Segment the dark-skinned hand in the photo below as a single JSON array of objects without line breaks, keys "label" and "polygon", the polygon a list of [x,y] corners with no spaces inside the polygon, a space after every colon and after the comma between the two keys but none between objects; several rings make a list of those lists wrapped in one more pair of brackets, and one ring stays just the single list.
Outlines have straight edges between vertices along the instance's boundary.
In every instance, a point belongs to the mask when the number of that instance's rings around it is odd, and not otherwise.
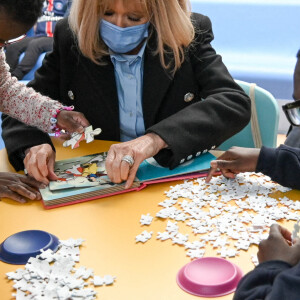
[{"label": "dark-skinned hand", "polygon": [[21,203],[25,203],[27,198],[33,200],[40,200],[41,196],[37,188],[44,188],[45,186],[31,177],[19,174],[6,172],[0,172],[0,198],[9,198]]},{"label": "dark-skinned hand", "polygon": [[270,229],[269,237],[265,240],[261,241],[259,245],[259,250],[257,255],[260,263],[267,261],[274,260],[280,260],[288,263],[293,266],[297,264],[300,260],[300,240],[296,239],[292,245],[291,234],[288,230],[281,226],[277,224],[273,224]]},{"label": "dark-skinned hand", "polygon": [[218,159],[211,162],[211,167],[208,173],[206,180],[207,184],[210,181],[214,173],[220,170],[225,177],[233,179],[235,175],[241,172],[254,172],[256,169],[258,158],[260,153],[260,149],[252,148],[233,147],[221,155]]}]

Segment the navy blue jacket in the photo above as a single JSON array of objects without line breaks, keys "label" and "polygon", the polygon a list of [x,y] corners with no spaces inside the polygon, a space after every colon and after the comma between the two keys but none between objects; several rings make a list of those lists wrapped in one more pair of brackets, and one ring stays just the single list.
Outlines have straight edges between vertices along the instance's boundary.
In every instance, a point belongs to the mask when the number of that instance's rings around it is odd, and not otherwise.
[{"label": "navy blue jacket", "polygon": [[[287,263],[282,261],[268,261],[259,265],[252,271],[245,275],[240,282],[233,299],[236,300],[286,300],[300,300],[300,263],[293,267]],[[262,147],[259,157],[256,172],[261,172],[282,185],[296,189],[300,189],[300,149],[282,145],[276,149],[272,148]]]},{"label": "navy blue jacket", "polygon": [[71,6],[72,1],[68,0],[46,0],[44,3],[43,11],[43,15],[38,20],[35,31],[35,36],[42,36],[53,37],[54,30],[56,25],[57,21],[63,18],[68,16]]},{"label": "navy blue jacket", "polygon": [[293,267],[287,263],[282,261],[273,261],[269,261],[259,264],[255,269],[244,276],[238,286],[235,294],[233,300],[300,300],[300,263]]},{"label": "navy blue jacket", "polygon": [[266,175],[270,177],[274,181],[284,186],[289,187],[295,189],[300,189],[300,148],[293,148],[282,144],[279,148],[272,148],[262,147],[258,160],[256,172],[261,172]]}]

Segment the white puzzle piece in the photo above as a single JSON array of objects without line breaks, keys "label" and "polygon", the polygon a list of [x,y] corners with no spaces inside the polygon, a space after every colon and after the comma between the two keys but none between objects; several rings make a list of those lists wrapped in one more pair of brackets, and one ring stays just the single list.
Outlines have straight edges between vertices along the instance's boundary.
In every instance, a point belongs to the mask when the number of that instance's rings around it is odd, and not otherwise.
[{"label": "white puzzle piece", "polygon": [[150,225],[153,219],[152,215],[151,217],[149,212],[147,215],[143,215],[143,213],[140,220],[141,225]]},{"label": "white puzzle piece", "polygon": [[103,278],[105,285],[109,285],[113,284],[116,278],[117,277],[110,276],[112,275],[105,275]]},{"label": "white puzzle piece", "polygon": [[188,256],[192,259],[196,258],[200,258],[204,256],[205,252],[205,249],[189,249],[186,254]]},{"label": "white puzzle piece", "polygon": [[63,143],[63,147],[66,147],[71,146],[71,149],[74,149],[79,147],[79,143],[84,139],[84,133],[76,133],[76,132],[71,134],[71,139],[67,140]]},{"label": "white puzzle piece", "polygon": [[144,243],[149,240],[152,236],[153,232],[151,232],[153,231],[149,232],[145,230],[146,231],[144,231],[140,234],[135,237],[137,238],[135,238],[137,243],[140,242]]},{"label": "white puzzle piece", "polygon": [[86,140],[86,143],[90,143],[90,142],[94,141],[94,136],[98,135],[100,134],[102,130],[100,128],[96,128],[94,131],[92,125],[91,125],[87,127],[86,127],[84,132],[82,133],[78,133],[76,132],[71,134],[71,139],[68,140],[63,143],[63,146],[66,147],[71,146],[72,149],[78,148],[79,147],[79,143],[83,140]]},{"label": "white puzzle piece", "polygon": [[104,279],[99,276],[94,276],[92,280],[90,281],[92,282],[94,286],[102,286],[104,283]]},{"label": "white puzzle piece", "polygon": [[90,127],[86,127],[85,130],[84,134],[85,134],[86,143],[90,143],[90,142],[94,141],[94,136],[98,135],[100,134],[102,130],[99,128],[95,128],[97,129],[93,130],[92,126],[88,126]]}]

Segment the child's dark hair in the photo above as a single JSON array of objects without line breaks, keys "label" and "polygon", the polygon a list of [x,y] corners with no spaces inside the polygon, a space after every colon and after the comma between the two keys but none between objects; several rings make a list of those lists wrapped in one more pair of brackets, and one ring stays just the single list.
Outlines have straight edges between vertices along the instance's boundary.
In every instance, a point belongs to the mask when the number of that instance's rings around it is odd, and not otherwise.
[{"label": "child's dark hair", "polygon": [[30,26],[33,25],[41,14],[44,1],[45,0],[0,0],[0,9],[6,13],[10,18],[19,23]]}]

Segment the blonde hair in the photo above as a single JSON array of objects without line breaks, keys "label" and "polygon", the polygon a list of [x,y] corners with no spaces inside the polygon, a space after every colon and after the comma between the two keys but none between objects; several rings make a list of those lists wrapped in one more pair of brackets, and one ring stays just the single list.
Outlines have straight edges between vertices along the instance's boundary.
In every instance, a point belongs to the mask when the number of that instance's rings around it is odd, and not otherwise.
[{"label": "blonde hair", "polygon": [[[189,0],[134,0],[139,2],[145,9],[147,17],[157,33],[157,49],[154,49],[154,54],[159,54],[161,64],[167,70],[172,64],[173,68],[173,75],[184,61],[184,51],[193,41],[195,32],[190,17],[191,13]],[[107,48],[100,36],[99,31],[99,24],[106,10],[113,0],[74,0],[72,6],[69,18],[70,27],[77,38],[79,48],[83,55],[87,57],[97,64],[99,64],[103,56],[108,54]],[[171,64],[166,64],[165,55],[166,55],[172,54],[173,60]],[[123,0],[125,5],[132,0]]]}]

